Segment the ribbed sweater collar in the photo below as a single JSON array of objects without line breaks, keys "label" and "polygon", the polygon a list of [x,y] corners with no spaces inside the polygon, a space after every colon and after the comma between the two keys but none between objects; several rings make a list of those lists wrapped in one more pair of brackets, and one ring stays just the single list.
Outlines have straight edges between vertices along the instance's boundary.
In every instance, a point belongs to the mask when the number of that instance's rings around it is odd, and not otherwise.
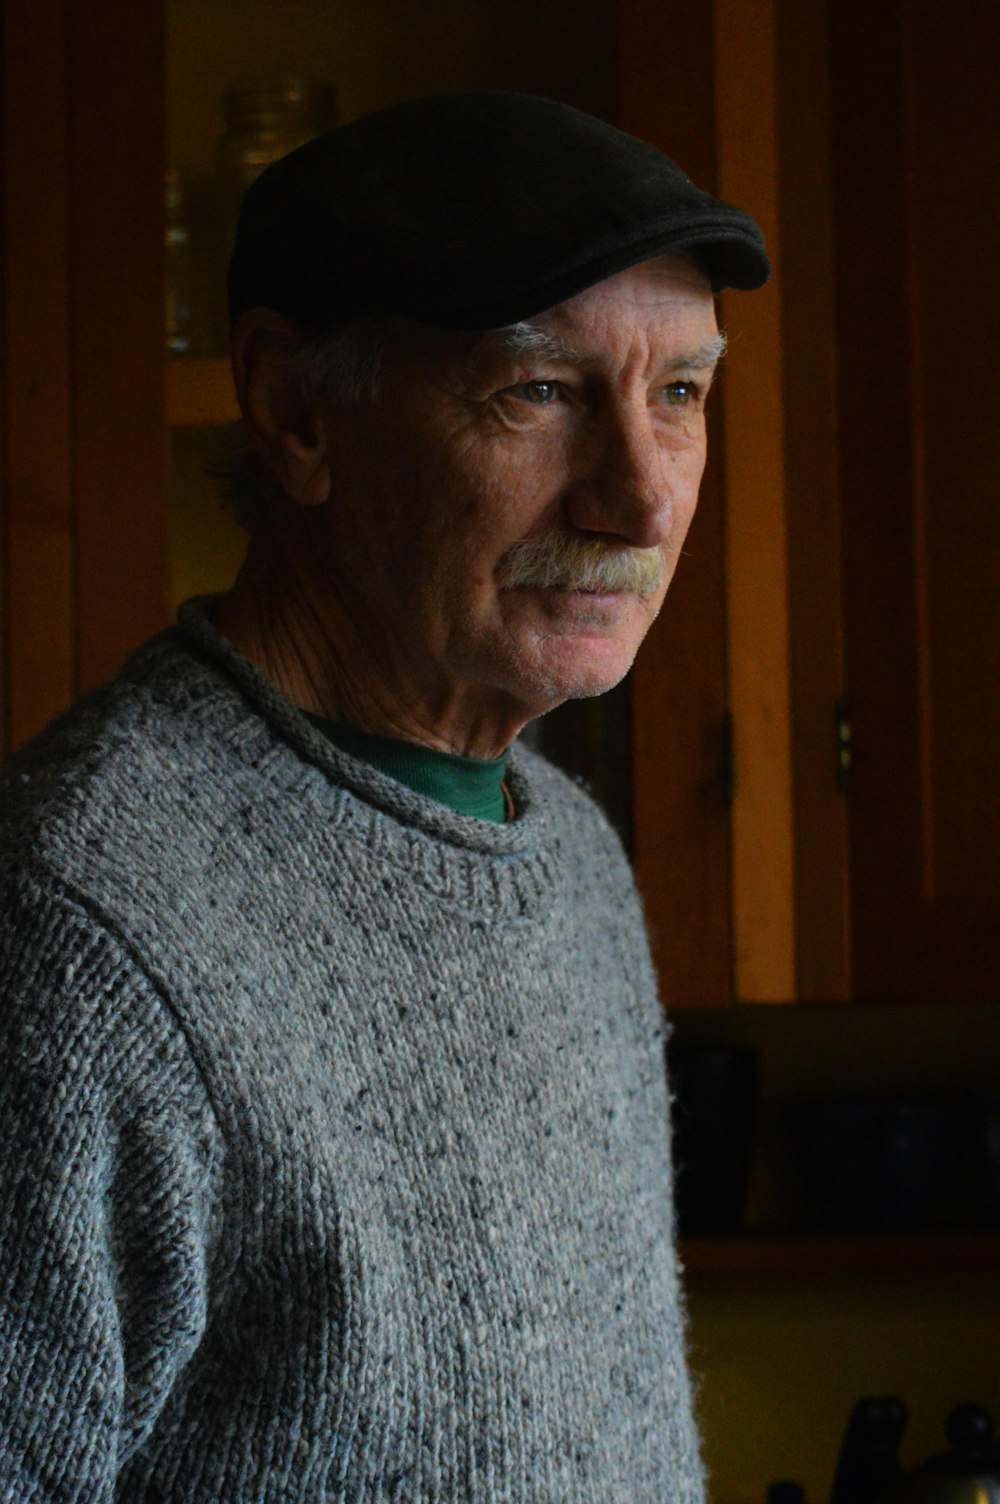
[{"label": "ribbed sweater collar", "polygon": [[311,713],[306,713],[310,722],[341,750],[370,764],[417,793],[426,795],[461,813],[502,823],[505,817],[502,783],[507,765],[507,752],[494,759],[471,758],[408,742],[374,735]]}]

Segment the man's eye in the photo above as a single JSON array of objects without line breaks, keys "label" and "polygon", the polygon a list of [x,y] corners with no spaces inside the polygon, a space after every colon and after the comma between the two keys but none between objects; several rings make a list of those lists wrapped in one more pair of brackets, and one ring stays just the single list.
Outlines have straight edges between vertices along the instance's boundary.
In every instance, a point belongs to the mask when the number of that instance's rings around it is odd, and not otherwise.
[{"label": "man's eye", "polygon": [[698,398],[698,388],[693,382],[677,381],[663,388],[666,401],[670,406],[683,407],[689,405]]},{"label": "man's eye", "polygon": [[557,385],[554,381],[532,380],[513,387],[511,391],[527,402],[536,405],[547,405],[553,401],[557,393]]}]

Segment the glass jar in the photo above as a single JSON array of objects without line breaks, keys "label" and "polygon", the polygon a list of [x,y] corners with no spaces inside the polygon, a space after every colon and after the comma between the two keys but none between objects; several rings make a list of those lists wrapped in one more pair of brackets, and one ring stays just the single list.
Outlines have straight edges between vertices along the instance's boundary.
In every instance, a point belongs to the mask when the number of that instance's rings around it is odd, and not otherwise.
[{"label": "glass jar", "polygon": [[214,256],[213,219],[210,181],[201,175],[170,167],[165,176],[165,347],[169,356],[205,356],[225,347],[225,325],[220,323],[217,306],[219,271]]},{"label": "glass jar", "polygon": [[225,98],[225,125],[218,143],[216,162],[220,224],[224,240],[230,245],[242,196],[264,167],[310,139],[332,128],[336,123],[336,91],[330,80],[287,77],[241,81],[228,88]]},{"label": "glass jar", "polygon": [[190,202],[184,176],[178,169],[168,169],[165,181],[165,348],[170,356],[192,354],[192,306],[195,292]]}]

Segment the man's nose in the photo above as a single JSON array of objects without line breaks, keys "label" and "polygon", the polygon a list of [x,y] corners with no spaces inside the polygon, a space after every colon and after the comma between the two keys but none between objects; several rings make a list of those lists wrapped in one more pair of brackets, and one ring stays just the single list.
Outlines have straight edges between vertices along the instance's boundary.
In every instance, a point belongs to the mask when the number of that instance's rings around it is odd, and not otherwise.
[{"label": "man's nose", "polygon": [[655,433],[651,414],[644,410],[637,413],[606,413],[596,422],[583,448],[576,477],[568,496],[568,520],[577,530],[608,535],[637,548],[661,547],[670,540],[675,516],[672,455]]}]

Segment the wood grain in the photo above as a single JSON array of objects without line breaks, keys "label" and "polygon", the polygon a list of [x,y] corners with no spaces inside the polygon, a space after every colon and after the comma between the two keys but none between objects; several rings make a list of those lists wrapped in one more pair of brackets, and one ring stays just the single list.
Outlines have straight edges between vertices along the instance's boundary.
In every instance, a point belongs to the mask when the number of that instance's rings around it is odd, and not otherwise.
[{"label": "wood grain", "polygon": [[28,6],[7,0],[3,8],[2,194],[4,311],[3,329],[2,548],[2,744],[8,751],[32,734],[68,702],[74,680],[73,517],[70,495],[70,398],[65,356],[69,327],[65,189],[67,145],[64,102],[66,79],[64,8],[60,0],[40,0]]},{"label": "wood grain", "polygon": [[167,621],[167,556],[164,487],[166,456],[163,384],[164,270],[164,169],[163,41],[160,24],[152,24],[148,8],[122,0],[69,0],[69,95],[70,118],[69,195],[72,299],[71,362],[74,427],[73,483],[77,520],[78,688],[84,689],[113,675],[126,652]]}]

